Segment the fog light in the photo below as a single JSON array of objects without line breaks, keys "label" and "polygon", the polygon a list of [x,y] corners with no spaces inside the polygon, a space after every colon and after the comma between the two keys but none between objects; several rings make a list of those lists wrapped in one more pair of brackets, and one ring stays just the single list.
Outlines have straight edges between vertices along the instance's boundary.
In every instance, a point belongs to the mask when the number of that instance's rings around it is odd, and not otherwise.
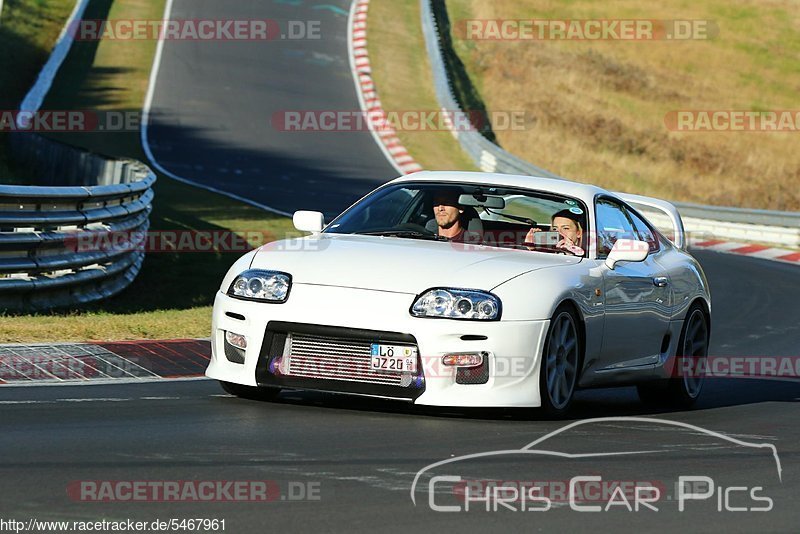
[{"label": "fog light", "polygon": [[459,353],[457,354],[448,354],[442,357],[443,364],[447,366],[468,367],[476,367],[482,365],[483,361],[483,353]]},{"label": "fog light", "polygon": [[247,348],[246,336],[227,331],[226,330],[225,337],[226,341],[231,345],[237,348],[244,350]]}]

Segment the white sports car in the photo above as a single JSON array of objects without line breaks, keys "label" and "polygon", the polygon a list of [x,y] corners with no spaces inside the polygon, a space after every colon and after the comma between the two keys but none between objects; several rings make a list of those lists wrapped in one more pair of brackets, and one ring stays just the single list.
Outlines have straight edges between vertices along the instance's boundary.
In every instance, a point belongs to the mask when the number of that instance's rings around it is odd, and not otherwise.
[{"label": "white sports car", "polygon": [[[420,172],[398,178],[371,192],[325,226],[321,212],[297,211],[293,224],[309,236],[270,243],[246,254],[231,267],[217,294],[213,311],[212,356],[206,375],[220,381],[227,392],[245,397],[271,397],[284,388],[323,391],[401,399],[423,405],[474,407],[540,407],[555,417],[567,412],[577,388],[637,385],[642,400],[688,407],[698,398],[703,382],[702,364],[709,345],[711,304],[707,281],[697,261],[687,253],[681,218],[673,205],[657,199],[613,193],[591,185],[537,177],[463,172]],[[669,226],[669,240],[652,224]]]}]

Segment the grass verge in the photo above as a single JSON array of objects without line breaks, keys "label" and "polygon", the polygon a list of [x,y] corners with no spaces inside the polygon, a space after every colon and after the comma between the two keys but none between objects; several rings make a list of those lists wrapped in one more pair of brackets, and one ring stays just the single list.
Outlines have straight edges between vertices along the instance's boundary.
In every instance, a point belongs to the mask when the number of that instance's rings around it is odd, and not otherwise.
[{"label": "grass verge", "polygon": [[[711,0],[701,3],[670,0],[655,4],[612,0],[601,6],[590,0],[577,0],[562,4],[535,0],[436,0],[445,4],[451,27],[452,62],[462,100],[483,102],[489,111],[525,111],[526,122],[524,129],[493,129],[499,145],[522,158],[568,178],[612,189],[680,201],[779,210],[800,210],[800,151],[796,150],[798,132],[678,132],[669,130],[664,121],[668,113],[680,110],[796,110],[800,78],[800,34],[796,33],[797,16],[789,1]],[[380,98],[388,109],[436,109],[425,50],[420,37],[418,0],[371,3],[368,35],[371,61]],[[499,20],[553,19],[558,20],[614,19],[707,20],[719,27],[719,35],[709,40],[664,41],[466,40],[463,30],[466,19]],[[399,132],[401,138],[417,161],[439,163],[442,152],[454,153],[453,140],[436,144],[416,141],[428,133]]]},{"label": "grass verge", "polygon": [[590,0],[577,0],[562,4],[528,0],[446,0],[453,28],[465,20],[527,19],[583,20],[610,19],[705,20],[720,28],[716,38],[678,41],[476,40],[452,31],[455,51],[462,60],[467,73],[490,110],[524,109],[529,116],[525,130],[494,131],[501,146],[517,155],[568,178],[595,183],[608,188],[681,201],[782,210],[800,210],[800,153],[797,149],[797,132],[677,132],[666,128],[666,114],[680,110],[796,110],[800,78],[800,34],[796,32],[797,13],[790,2],[752,0],[691,2],[668,0],[657,3],[632,3],[625,0],[610,0],[601,6]]},{"label": "grass verge", "polygon": [[[200,252],[154,252],[147,255],[142,271],[132,285],[115,297],[83,309],[38,314],[8,315],[1,318],[0,342],[27,342],[154,339],[205,337],[209,335],[213,298],[226,271],[242,253]],[[108,41],[98,42],[76,42],[61,70],[44,105],[45,109],[116,111],[140,111],[145,97],[156,41]],[[151,219],[151,231],[186,230],[245,233],[263,232],[278,238],[297,234],[288,218],[273,215],[240,202],[159,176]],[[98,152],[144,160],[138,132],[75,133],[56,136],[59,140]],[[93,0],[87,9],[86,19],[161,19],[164,0]]]},{"label": "grass verge", "polygon": [[[370,3],[367,32],[371,69],[376,88],[384,109],[390,112],[417,111],[431,112],[439,109],[433,86],[432,76],[425,49],[425,44],[420,25],[419,0],[394,0]],[[415,131],[398,129],[398,137],[420,165],[429,170],[476,170],[468,155],[464,153],[457,141],[448,131]]]},{"label": "grass verge", "polygon": [[[35,81],[75,4],[75,0],[4,0],[0,20],[0,112],[16,110],[27,92]],[[6,134],[0,132],[0,183],[23,183],[18,171],[10,160],[6,140]]]}]

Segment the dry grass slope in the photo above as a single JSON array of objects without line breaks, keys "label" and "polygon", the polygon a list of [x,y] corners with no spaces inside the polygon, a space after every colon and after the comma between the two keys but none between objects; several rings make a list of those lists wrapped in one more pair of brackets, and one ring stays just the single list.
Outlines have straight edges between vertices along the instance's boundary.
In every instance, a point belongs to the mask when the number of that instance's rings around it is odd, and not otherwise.
[{"label": "dry grass slope", "polygon": [[489,110],[526,110],[528,119],[524,131],[496,131],[500,144],[513,153],[571,179],[596,183],[604,187],[684,201],[783,210],[800,210],[800,132],[673,132],[665,126],[664,116],[672,110],[797,110],[800,87],[800,13],[794,0],[711,0],[701,3],[677,0],[654,3],[613,0],[599,4],[588,0],[577,0],[567,3],[544,0],[446,0],[451,20],[478,19],[638,19],[702,19],[715,21],[720,34],[712,40],[672,41],[468,41],[454,34],[456,48]]}]

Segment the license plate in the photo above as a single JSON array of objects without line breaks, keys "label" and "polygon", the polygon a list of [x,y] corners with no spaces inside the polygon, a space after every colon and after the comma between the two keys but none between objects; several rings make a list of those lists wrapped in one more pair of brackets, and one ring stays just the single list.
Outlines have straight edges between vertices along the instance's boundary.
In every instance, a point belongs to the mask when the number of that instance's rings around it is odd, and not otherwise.
[{"label": "license plate", "polygon": [[371,358],[370,365],[373,370],[405,372],[416,373],[417,369],[417,348],[409,346],[399,345],[371,344]]}]

